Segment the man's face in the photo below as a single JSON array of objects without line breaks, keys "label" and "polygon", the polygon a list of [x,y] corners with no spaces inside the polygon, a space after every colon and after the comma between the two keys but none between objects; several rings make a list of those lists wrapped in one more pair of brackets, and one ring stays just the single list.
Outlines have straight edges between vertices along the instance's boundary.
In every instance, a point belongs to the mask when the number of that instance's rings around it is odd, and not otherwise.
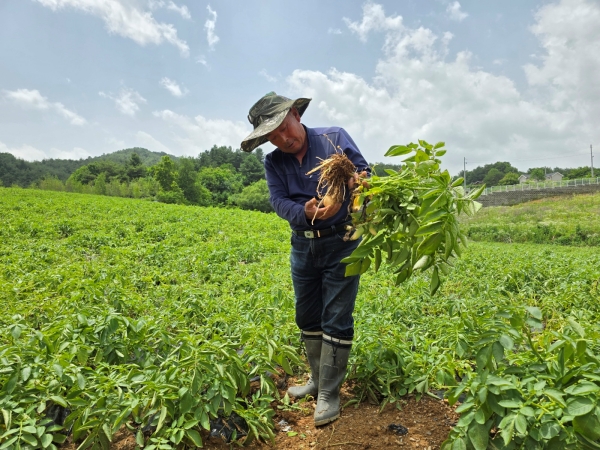
[{"label": "man's face", "polygon": [[268,140],[275,146],[285,153],[295,154],[301,151],[305,145],[306,137],[306,133],[300,122],[300,115],[294,107],[288,113],[286,117],[278,127],[267,135]]}]

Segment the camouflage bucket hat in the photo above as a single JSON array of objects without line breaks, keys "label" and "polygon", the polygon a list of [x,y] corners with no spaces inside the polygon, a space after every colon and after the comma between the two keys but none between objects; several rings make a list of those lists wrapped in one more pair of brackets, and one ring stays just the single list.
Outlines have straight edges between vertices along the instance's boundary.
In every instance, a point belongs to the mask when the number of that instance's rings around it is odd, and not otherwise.
[{"label": "camouflage bucket hat", "polygon": [[243,140],[241,144],[242,151],[250,152],[260,145],[268,141],[267,135],[278,127],[282,122],[291,108],[296,108],[301,117],[312,99],[306,98],[299,98],[294,100],[278,95],[274,92],[270,92],[264,96],[250,108],[248,119],[253,126],[255,130]]}]

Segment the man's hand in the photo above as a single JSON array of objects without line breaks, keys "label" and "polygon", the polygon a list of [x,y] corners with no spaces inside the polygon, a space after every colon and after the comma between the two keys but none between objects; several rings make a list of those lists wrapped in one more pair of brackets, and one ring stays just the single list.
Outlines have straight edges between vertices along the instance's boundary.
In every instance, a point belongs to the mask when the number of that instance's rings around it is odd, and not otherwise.
[{"label": "man's hand", "polygon": [[348,180],[348,186],[350,190],[352,190],[361,183],[360,179],[364,179],[362,180],[362,184],[365,188],[369,189],[369,185],[366,179],[368,175],[366,171],[364,171],[359,174],[360,173],[354,173],[352,177]]},{"label": "man's hand", "polygon": [[335,215],[340,209],[342,205],[341,203],[336,203],[327,207],[318,208],[318,202],[316,198],[313,198],[307,202],[304,207],[305,215],[308,220],[312,221],[315,219],[324,220],[329,218]]}]

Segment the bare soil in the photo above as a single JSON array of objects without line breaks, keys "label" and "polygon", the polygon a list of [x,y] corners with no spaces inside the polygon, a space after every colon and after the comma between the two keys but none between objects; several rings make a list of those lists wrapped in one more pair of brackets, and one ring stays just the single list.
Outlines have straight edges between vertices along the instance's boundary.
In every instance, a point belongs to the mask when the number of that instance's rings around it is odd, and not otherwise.
[{"label": "bare soil", "polygon": [[[425,395],[418,402],[414,396],[407,396],[395,404],[388,404],[380,413],[380,407],[366,402],[346,407],[337,421],[322,427],[315,428],[312,417],[317,401],[308,401],[296,406],[280,409],[273,405],[278,410],[274,420],[276,437],[274,443],[254,442],[244,448],[250,449],[315,450],[333,449],[338,450],[348,449],[353,450],[365,449],[374,450],[394,448],[400,448],[424,450],[436,450],[447,437],[459,417],[445,401]],[[137,446],[133,433],[124,427],[113,439],[112,450],[134,450]],[[219,450],[237,448],[237,445],[223,442],[220,438],[210,437],[207,432],[203,432],[202,437],[205,450]],[[354,398],[347,385],[342,390],[342,405]],[[400,425],[408,430],[406,434],[400,435],[389,428],[390,425]],[[74,450],[78,447],[71,443],[64,443],[63,448]],[[284,388],[280,392],[283,398],[285,394]]]}]

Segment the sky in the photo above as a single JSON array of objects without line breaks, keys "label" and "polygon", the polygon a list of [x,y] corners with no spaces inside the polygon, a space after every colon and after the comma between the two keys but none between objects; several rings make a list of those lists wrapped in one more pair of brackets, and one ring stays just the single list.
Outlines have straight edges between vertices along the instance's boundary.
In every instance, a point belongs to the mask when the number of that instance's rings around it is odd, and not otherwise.
[{"label": "sky", "polygon": [[[246,118],[250,107],[267,92],[274,91],[289,98],[308,97],[313,99],[301,121],[310,127],[341,126],[349,132],[369,162],[399,162],[383,156],[390,146],[423,139],[432,143],[444,141],[448,150],[442,165],[455,175],[467,161],[467,169],[498,161],[508,161],[521,170],[538,166],[578,167],[590,164],[590,144],[600,153],[600,0],[462,0],[305,1],[243,0],[0,0],[0,150],[30,161],[51,158],[85,158],[136,146],[180,156],[195,156],[217,144],[237,148],[252,128]],[[267,153],[274,148],[267,143],[262,149]]]}]

